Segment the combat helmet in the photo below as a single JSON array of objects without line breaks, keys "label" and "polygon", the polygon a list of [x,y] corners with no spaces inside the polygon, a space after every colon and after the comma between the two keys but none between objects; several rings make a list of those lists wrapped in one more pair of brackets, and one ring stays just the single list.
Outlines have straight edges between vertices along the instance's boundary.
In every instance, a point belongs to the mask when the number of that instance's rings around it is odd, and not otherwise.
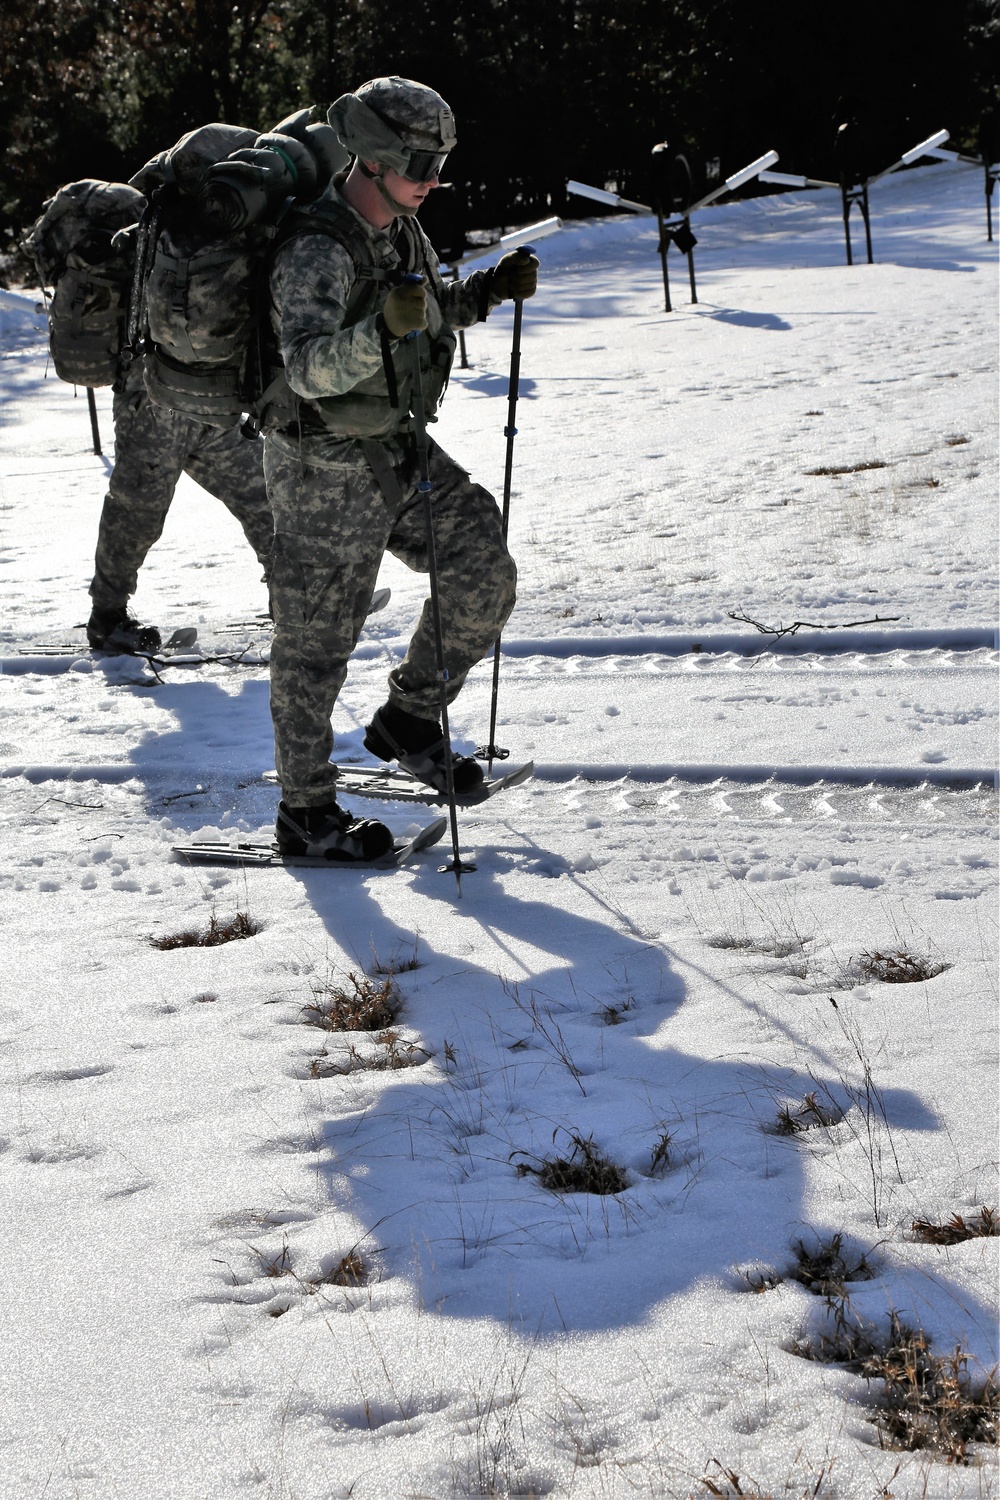
[{"label": "combat helmet", "polygon": [[353,92],[341,96],[329,109],[328,119],[344,147],[359,160],[376,162],[415,182],[428,181],[439,173],[457,140],[453,112],[436,90],[418,82],[393,75],[368,81]]}]

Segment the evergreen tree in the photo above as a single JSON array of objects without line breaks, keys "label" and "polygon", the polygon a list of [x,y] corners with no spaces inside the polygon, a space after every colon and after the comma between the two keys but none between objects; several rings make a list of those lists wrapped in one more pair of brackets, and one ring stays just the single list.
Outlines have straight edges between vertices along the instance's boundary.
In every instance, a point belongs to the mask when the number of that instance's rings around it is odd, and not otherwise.
[{"label": "evergreen tree", "polygon": [[460,141],[447,169],[467,227],[501,228],[552,212],[594,211],[580,200],[566,200],[565,181],[572,176],[647,202],[655,195],[650,149],[663,139],[690,158],[700,190],[705,160],[718,157],[725,175],[773,146],[784,168],[832,178],[835,131],[844,120],[856,119],[869,173],[888,165],[923,136],[944,125],[959,145],[978,150],[981,121],[998,110],[999,0],[848,0],[806,13],[797,0],[511,0],[282,0],[10,0],[0,13],[0,140],[6,167],[0,198],[0,247],[35,217],[45,196],[74,176],[126,177],[189,129],[214,118],[264,129],[304,104],[326,105],[373,75],[401,72],[437,88],[455,108]]}]

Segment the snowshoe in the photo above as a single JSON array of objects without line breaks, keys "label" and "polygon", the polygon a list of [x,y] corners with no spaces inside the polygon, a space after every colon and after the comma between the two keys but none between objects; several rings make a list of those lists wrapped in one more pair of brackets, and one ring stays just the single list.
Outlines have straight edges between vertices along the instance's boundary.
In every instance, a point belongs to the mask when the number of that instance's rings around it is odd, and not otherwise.
[{"label": "snowshoe", "polygon": [[[438,723],[408,713],[389,702],[377,711],[365,731],[364,746],[373,754],[385,761],[396,760],[399,767],[441,793],[447,790],[445,758],[445,742]],[[475,792],[483,785],[483,770],[474,758],[458,754],[452,749],[453,784],[456,795],[467,796]]]},{"label": "snowshoe", "polygon": [[276,848],[282,856],[308,856],[342,862],[372,862],[392,852],[394,845],[393,835],[387,826],[377,820],[357,818],[344,809],[335,800],[315,807],[291,808],[283,800],[279,804],[276,827]]},{"label": "snowshoe", "polygon": [[87,637],[91,648],[114,652],[135,654],[140,653],[154,654],[161,649],[161,636],[156,627],[143,625],[130,615],[125,605],[108,609],[93,608],[87,624]]}]

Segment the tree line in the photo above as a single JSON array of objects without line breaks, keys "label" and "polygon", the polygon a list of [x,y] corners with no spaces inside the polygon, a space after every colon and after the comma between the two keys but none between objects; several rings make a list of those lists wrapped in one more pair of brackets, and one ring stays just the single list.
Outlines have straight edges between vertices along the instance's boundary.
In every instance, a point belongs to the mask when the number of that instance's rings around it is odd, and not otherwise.
[{"label": "tree line", "polygon": [[725,176],[772,147],[780,152],[779,169],[834,179],[837,126],[852,119],[865,170],[875,172],[942,125],[961,148],[1000,153],[996,138],[1000,40],[1000,0],[840,0],[835,6],[807,7],[799,0],[465,0],[226,0],[8,0],[0,15],[0,255],[11,250],[55,188],[80,176],[125,180],[151,156],[197,125],[215,118],[264,130],[307,103],[323,106],[373,75],[401,72],[438,88],[456,112],[460,140],[449,167],[452,192],[437,199],[442,235],[462,232],[445,221],[451,212],[463,228],[506,227],[552,213],[594,212],[593,206],[565,198],[567,177],[614,189],[646,203],[657,193],[650,152],[661,140],[688,157],[698,188],[712,162]]}]

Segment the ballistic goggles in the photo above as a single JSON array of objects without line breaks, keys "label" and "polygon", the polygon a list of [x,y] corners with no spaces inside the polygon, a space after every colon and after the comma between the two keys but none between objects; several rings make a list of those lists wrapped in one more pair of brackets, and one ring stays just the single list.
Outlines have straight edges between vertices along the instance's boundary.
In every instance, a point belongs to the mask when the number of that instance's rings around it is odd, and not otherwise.
[{"label": "ballistic goggles", "polygon": [[411,152],[407,166],[401,175],[411,182],[418,183],[428,182],[440,174],[447,159],[448,152]]}]

